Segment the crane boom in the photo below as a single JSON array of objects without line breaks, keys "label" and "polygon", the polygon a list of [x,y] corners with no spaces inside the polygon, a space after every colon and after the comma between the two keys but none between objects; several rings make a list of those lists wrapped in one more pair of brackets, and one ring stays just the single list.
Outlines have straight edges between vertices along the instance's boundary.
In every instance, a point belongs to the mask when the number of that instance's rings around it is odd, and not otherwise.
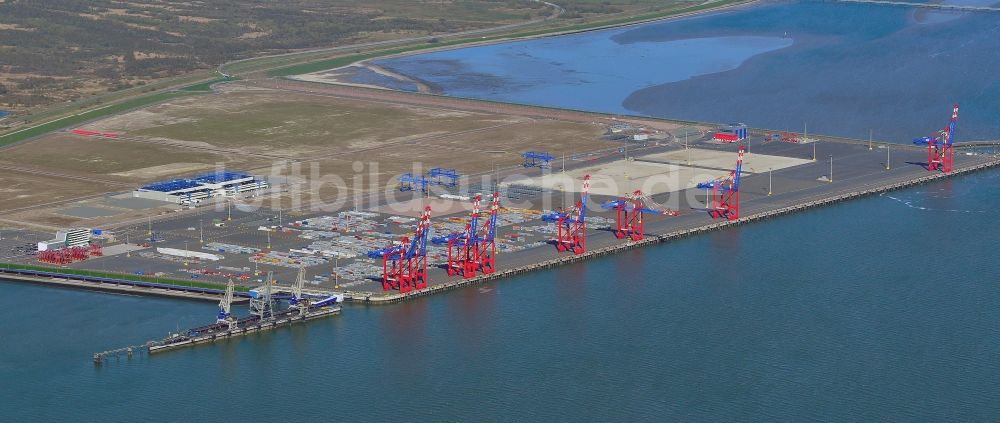
[{"label": "crane boom", "polygon": [[957,124],[959,105],[954,103],[951,118],[947,126],[943,129],[939,131],[937,135],[927,136],[914,139],[913,143],[917,145],[927,145],[928,151],[927,168],[930,172],[940,170],[947,173],[952,171],[954,162],[954,139],[957,128]]},{"label": "crane boom", "polygon": [[732,191],[738,191],[741,179],[743,160],[744,160],[745,150],[744,146],[740,146],[738,153],[736,167],[734,171],[732,178]]},{"label": "crane boom", "polygon": [[218,316],[218,321],[223,322],[227,321],[231,315],[231,305],[233,300],[234,290],[234,284],[231,278],[227,284],[225,293],[219,304],[220,310]]}]

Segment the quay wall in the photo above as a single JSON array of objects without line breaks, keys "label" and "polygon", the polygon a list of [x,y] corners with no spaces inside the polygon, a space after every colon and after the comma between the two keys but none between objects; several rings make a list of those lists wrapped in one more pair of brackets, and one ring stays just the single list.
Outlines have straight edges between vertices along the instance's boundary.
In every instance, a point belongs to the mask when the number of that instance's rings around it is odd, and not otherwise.
[{"label": "quay wall", "polygon": [[[143,282],[112,278],[66,274],[55,272],[21,269],[0,268],[0,278],[53,286],[101,291],[123,294],[160,296],[167,297],[211,301],[215,302],[222,298],[224,291],[215,289],[183,286],[161,283]],[[236,292],[234,302],[248,301],[249,297],[247,293]]]},{"label": "quay wall", "polygon": [[[754,222],[853,199],[897,190],[946,178],[1000,166],[1000,159],[992,159],[986,162],[956,168],[952,173],[934,173],[912,179],[839,194],[747,215],[732,221],[715,221],[695,227],[673,231],[662,234],[646,234],[645,240],[631,241],[592,250],[579,255],[568,255],[528,265],[502,270],[492,274],[451,281],[404,294],[398,293],[344,292],[346,301],[365,304],[389,304],[444,291],[497,280],[538,270],[575,263],[593,258],[617,253],[699,234]],[[73,288],[105,291],[123,294],[161,296],[197,300],[218,301],[223,294],[222,290],[165,284],[132,281],[121,279],[94,277],[29,270],[0,268],[0,277],[12,280]],[[236,293],[239,301],[247,301],[248,293]]]},{"label": "quay wall", "polygon": [[715,222],[692,228],[674,231],[663,234],[646,234],[645,240],[633,241],[588,251],[579,255],[568,255],[525,266],[502,270],[492,274],[452,281],[403,294],[399,293],[369,293],[345,292],[346,301],[367,304],[390,304],[440,292],[493,281],[538,270],[575,263],[594,258],[624,252],[638,248],[670,241],[686,237],[759,221],[797,212],[859,198],[897,190],[946,178],[1000,166],[1000,159],[994,159],[983,163],[957,168],[950,173],[936,173],[901,182],[890,183],[871,188],[833,195],[823,198],[752,214],[731,221],[727,220]]}]

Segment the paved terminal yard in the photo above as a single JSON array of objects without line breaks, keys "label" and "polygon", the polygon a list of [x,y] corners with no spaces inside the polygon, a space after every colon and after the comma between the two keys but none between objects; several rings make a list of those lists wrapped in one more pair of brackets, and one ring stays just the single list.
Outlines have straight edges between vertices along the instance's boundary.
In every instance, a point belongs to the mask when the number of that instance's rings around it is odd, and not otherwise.
[{"label": "paved terminal yard", "polygon": [[[170,278],[220,282],[231,279],[250,288],[263,283],[267,271],[273,271],[278,283],[285,286],[293,282],[299,266],[306,266],[307,287],[318,290],[345,292],[349,298],[374,302],[399,300],[398,293],[383,293],[380,281],[381,261],[368,258],[365,252],[385,246],[416,229],[416,206],[430,201],[434,207],[432,236],[461,231],[468,215],[469,201],[432,198],[409,200],[403,209],[384,204],[368,204],[359,209],[306,213],[206,206],[191,213],[177,213],[145,222],[135,222],[107,231],[114,237],[103,241],[109,254],[74,263],[67,267]],[[527,192],[504,200],[504,210],[499,219],[497,264],[500,271],[550,265],[573,255],[559,252],[549,243],[555,236],[554,224],[540,220],[543,211],[570,206],[577,198],[583,173],[608,176],[609,182],[594,190],[589,207],[587,251],[608,252],[627,243],[613,236],[614,213],[599,206],[617,196],[610,195],[617,186],[619,194],[645,187],[657,204],[681,212],[677,217],[646,215],[646,231],[650,238],[718,225],[706,212],[706,192],[694,185],[727,174],[735,159],[736,145],[700,141],[685,149],[682,143],[638,149],[627,154],[598,156],[555,164],[547,177],[537,169],[498,171],[502,186],[538,186],[550,191]],[[745,162],[741,191],[741,216],[747,218],[867,191],[875,192],[934,175],[925,169],[926,150],[896,145],[888,146],[888,170],[886,145],[821,139],[813,143],[762,142],[759,138],[753,139]],[[35,263],[30,245],[52,235],[20,230],[2,230],[0,234],[0,255],[8,262]],[[447,261],[446,247],[430,244],[428,258],[431,264],[429,292],[464,284],[459,276],[449,277],[440,266]],[[955,171],[998,163],[994,156],[958,153]],[[535,183],[564,173],[569,176],[560,184]],[[128,240],[129,248],[119,246]]]}]

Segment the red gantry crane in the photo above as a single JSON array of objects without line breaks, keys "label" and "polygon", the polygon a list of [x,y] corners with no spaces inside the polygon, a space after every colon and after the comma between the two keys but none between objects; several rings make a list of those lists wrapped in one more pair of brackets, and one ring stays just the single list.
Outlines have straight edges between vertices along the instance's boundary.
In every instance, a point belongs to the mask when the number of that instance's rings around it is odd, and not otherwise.
[{"label": "red gantry crane", "polygon": [[953,171],[954,157],[954,137],[957,125],[958,114],[959,108],[958,104],[954,104],[951,119],[947,127],[939,131],[938,136],[930,136],[914,139],[913,143],[917,145],[928,145],[928,160],[927,167],[929,171],[935,171],[940,170],[946,173]]},{"label": "red gantry crane", "polygon": [[495,238],[496,232],[497,222],[500,206],[500,193],[494,191],[490,208],[490,213],[484,229],[485,236],[477,243],[477,251],[476,256],[477,260],[478,270],[484,274],[492,274],[496,269],[496,262],[495,258],[496,252]]},{"label": "red gantry crane", "polygon": [[619,199],[602,204],[603,208],[616,210],[617,218],[617,227],[615,235],[619,240],[627,237],[633,241],[638,241],[644,239],[644,221],[643,214],[656,214],[666,216],[678,216],[680,212],[658,205],[640,190]]},{"label": "red gantry crane", "polygon": [[712,189],[712,203],[709,213],[712,218],[720,218],[724,217],[730,220],[735,220],[739,218],[739,191],[745,147],[740,145],[737,158],[736,167],[728,175],[709,182],[698,184],[697,187],[701,189]]},{"label": "red gantry crane", "polygon": [[431,210],[430,206],[426,206],[420,219],[416,230],[412,239],[403,236],[398,244],[381,249],[372,251],[367,254],[371,258],[383,258],[383,291],[397,290],[401,293],[406,293],[416,289],[424,289],[428,286],[426,247],[427,238],[429,234]]},{"label": "red gantry crane", "polygon": [[496,250],[495,239],[500,203],[500,192],[493,192],[488,217],[482,229],[483,234],[480,234],[479,219],[480,219],[482,194],[477,194],[473,200],[473,209],[469,220],[463,233],[454,233],[447,235],[433,238],[432,242],[439,244],[448,243],[448,256],[447,271],[449,275],[461,275],[466,278],[475,277],[478,273],[489,274],[496,271]]},{"label": "red gantry crane", "polygon": [[448,260],[446,265],[446,269],[449,276],[462,274],[464,278],[474,276],[475,265],[471,263],[475,261],[477,249],[475,247],[477,237],[476,232],[478,225],[480,211],[481,195],[477,194],[473,199],[473,206],[469,221],[462,233],[453,233],[446,235],[432,238],[432,242],[436,244],[447,244],[448,250]]},{"label": "red gantry crane", "polygon": [[468,278],[475,276],[475,272],[477,259],[476,254],[478,250],[478,227],[482,195],[478,193],[473,200],[473,209],[470,215],[470,219],[466,226],[465,232],[458,237],[453,237],[449,242],[449,252],[448,275],[462,274],[463,277]]},{"label": "red gantry crane", "polygon": [[574,208],[568,212],[553,212],[541,217],[545,221],[553,221],[557,222],[557,234],[556,245],[558,252],[571,251],[577,254],[581,254],[585,252],[586,242],[586,206],[589,199],[590,176],[585,174],[581,195],[581,200],[577,202]]}]

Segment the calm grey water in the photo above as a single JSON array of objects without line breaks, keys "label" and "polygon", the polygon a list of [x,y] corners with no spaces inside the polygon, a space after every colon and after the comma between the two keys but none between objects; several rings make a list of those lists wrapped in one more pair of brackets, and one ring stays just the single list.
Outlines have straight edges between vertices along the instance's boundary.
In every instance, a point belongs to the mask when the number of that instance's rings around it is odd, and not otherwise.
[{"label": "calm grey water", "polygon": [[[239,340],[95,368],[89,360],[93,351],[139,342],[214,319],[214,304],[113,295],[0,282],[0,408],[3,421],[271,421],[292,419],[386,421],[948,421],[993,421],[999,419],[1000,294],[995,266],[999,172],[986,172],[566,267],[525,275],[487,287],[462,290],[388,307],[347,307],[340,317]],[[738,74],[753,61],[806,43],[796,38],[790,47],[781,39],[747,39],[740,51],[771,51],[747,60],[730,72]],[[770,4],[738,13],[778,14],[782,23],[822,5],[807,5],[799,15]],[[847,126],[871,113],[863,107],[834,116]],[[971,78],[965,82],[971,92],[995,82]],[[846,99],[867,95],[861,90],[841,92]],[[944,16],[941,25],[968,18]],[[721,31],[718,36],[745,37]],[[830,39],[852,38],[849,32]]]},{"label": "calm grey water", "polygon": [[[877,138],[903,143],[945,127],[953,102],[962,104],[959,140],[1000,139],[1000,54],[1000,20],[995,13],[928,12],[911,8],[823,2],[765,2],[754,7],[679,20],[565,36],[452,50],[376,61],[379,65],[428,82],[449,95],[617,113],[628,113],[712,122],[742,121],[757,127],[801,131],[807,123],[813,133],[866,138],[871,128]],[[961,4],[993,4],[994,0],[964,0]]]}]

